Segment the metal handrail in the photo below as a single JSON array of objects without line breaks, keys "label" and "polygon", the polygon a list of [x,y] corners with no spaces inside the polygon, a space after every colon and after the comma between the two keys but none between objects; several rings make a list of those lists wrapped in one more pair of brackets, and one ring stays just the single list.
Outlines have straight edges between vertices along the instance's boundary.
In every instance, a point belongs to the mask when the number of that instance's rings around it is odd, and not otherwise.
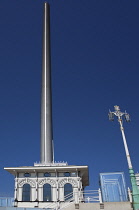
[{"label": "metal handrail", "polygon": [[91,190],[81,191],[80,194],[79,198],[79,202],[89,202],[87,203],[92,202],[98,202],[102,203],[101,189],[100,191],[100,189],[98,190]]},{"label": "metal handrail", "polygon": [[72,192],[70,193],[65,196],[64,197],[64,201],[69,201],[67,200],[69,197],[70,200],[75,198],[73,198],[74,196],[73,192]]},{"label": "metal handrail", "polygon": [[57,201],[53,203],[48,205],[45,207],[46,209],[49,208],[57,209],[61,209],[65,208],[71,204],[73,204],[74,200],[74,195],[73,192],[70,193],[65,196],[64,197],[64,201],[67,201],[63,203],[62,202],[60,206],[60,201]]}]

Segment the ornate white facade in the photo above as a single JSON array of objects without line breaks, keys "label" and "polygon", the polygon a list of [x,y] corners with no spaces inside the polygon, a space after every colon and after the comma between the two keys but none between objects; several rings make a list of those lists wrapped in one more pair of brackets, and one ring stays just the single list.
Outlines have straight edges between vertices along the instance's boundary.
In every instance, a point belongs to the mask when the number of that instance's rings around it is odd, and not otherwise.
[{"label": "ornate white facade", "polygon": [[[8,172],[12,173],[15,177],[15,191],[14,195],[15,203],[15,207],[37,207],[41,208],[50,207],[58,203],[65,203],[66,200],[65,195],[65,185],[69,183],[72,189],[72,196],[69,197],[76,202],[74,203],[79,203],[79,197],[82,193],[85,186],[88,186],[88,166],[57,166],[43,167],[39,166],[37,167],[33,166],[35,167],[23,167],[9,168],[5,168]],[[50,186],[51,190],[51,200],[46,201],[43,194],[44,192],[44,185],[47,184]],[[28,202],[23,199],[23,187],[26,184],[30,186],[30,190],[29,194],[30,198]],[[50,175],[49,177],[45,177],[45,173]],[[27,175],[28,177],[25,176]]]}]

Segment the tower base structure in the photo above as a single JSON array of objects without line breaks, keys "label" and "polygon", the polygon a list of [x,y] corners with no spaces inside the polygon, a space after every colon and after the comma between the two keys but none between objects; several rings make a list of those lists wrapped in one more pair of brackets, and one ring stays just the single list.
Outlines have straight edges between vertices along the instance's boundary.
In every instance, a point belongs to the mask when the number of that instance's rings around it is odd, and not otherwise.
[{"label": "tower base structure", "polygon": [[15,198],[14,206],[17,207],[32,208],[36,207],[41,208],[55,208],[57,209],[63,207],[63,206],[73,202],[78,205],[83,199],[83,192],[85,187],[89,185],[88,170],[88,166],[71,166],[68,165],[64,166],[41,166],[17,167],[13,167],[3,168],[15,176],[15,185],[14,200]]}]

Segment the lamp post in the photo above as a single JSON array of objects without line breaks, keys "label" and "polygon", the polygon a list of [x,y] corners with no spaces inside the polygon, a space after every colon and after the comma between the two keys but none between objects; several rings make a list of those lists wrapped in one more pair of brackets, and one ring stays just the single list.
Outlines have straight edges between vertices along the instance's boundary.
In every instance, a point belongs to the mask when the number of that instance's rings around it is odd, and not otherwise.
[{"label": "lamp post", "polygon": [[118,123],[119,121],[120,128],[122,135],[125,151],[128,165],[130,177],[132,187],[132,191],[133,203],[134,210],[139,210],[139,190],[137,185],[134,171],[132,165],[130,156],[127,144],[125,135],[123,125],[122,115],[123,117],[124,115],[126,123],[127,122],[130,122],[130,118],[129,114],[125,112],[121,112],[119,106],[115,105],[117,106],[114,106],[115,111],[113,112],[109,111],[108,116],[110,121],[114,121],[114,114],[118,119]]}]

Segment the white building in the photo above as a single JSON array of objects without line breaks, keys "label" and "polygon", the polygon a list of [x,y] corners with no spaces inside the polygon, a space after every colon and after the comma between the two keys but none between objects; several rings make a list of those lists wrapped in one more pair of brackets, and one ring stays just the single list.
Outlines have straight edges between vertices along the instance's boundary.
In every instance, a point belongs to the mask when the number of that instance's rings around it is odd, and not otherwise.
[{"label": "white building", "polygon": [[60,205],[60,203],[66,202],[66,200],[71,201],[75,200],[75,203],[79,203],[79,198],[81,199],[83,194],[82,193],[85,187],[88,186],[88,166],[69,166],[44,166],[24,167],[20,167],[4,168],[9,172],[15,176],[15,191],[14,195],[15,203],[15,207],[21,207],[32,208],[37,207],[42,208]]}]

